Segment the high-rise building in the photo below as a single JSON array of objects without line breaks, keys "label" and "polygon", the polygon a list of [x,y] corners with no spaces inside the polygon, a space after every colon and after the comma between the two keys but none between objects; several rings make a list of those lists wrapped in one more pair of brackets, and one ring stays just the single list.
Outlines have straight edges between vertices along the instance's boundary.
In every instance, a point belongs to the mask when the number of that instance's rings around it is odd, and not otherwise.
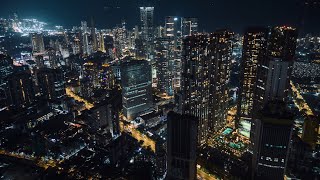
[{"label": "high-rise building", "polygon": [[148,61],[142,60],[136,60],[130,59],[132,60],[125,60],[121,65],[121,82],[122,88],[123,110],[124,115],[127,119],[131,120],[138,116],[139,114],[144,112],[151,108],[153,103],[152,98],[152,82],[151,67]]},{"label": "high-rise building", "polygon": [[43,34],[39,33],[31,33],[30,36],[31,36],[31,40],[33,53],[44,53],[45,50],[43,38]]},{"label": "high-rise building", "polygon": [[258,63],[262,61],[266,54],[267,48],[268,28],[256,28],[251,28],[247,29],[244,35],[241,66],[239,95],[238,100],[237,115],[236,120],[238,121],[234,124],[239,128],[240,133],[248,137],[250,136],[250,128],[253,110],[254,93],[256,86],[256,82]]},{"label": "high-rise building", "polygon": [[91,32],[92,44],[93,50],[95,53],[98,49],[98,43],[96,30],[94,20],[92,16],[91,21]]},{"label": "high-rise building", "polygon": [[257,70],[257,75],[256,86],[253,111],[257,112],[263,108],[266,102],[273,100],[287,100],[290,87],[290,80],[293,67],[294,58],[296,46],[297,32],[296,28],[283,26],[284,27],[274,27],[271,31],[270,36],[268,40],[267,54],[265,58],[259,59]]},{"label": "high-rise building", "polygon": [[183,17],[185,18],[181,18],[181,32],[183,37],[192,35],[198,33],[198,20],[197,18],[187,17]]},{"label": "high-rise building", "polygon": [[64,76],[63,72],[59,69],[55,69],[44,68],[37,70],[37,75],[39,90],[40,94],[43,99],[50,100],[57,100],[61,98],[65,95],[65,85]]},{"label": "high-rise building", "polygon": [[228,95],[229,91],[230,69],[232,47],[231,40],[234,34],[226,30],[222,30],[214,33],[209,36],[207,35],[196,35],[190,36],[184,39],[182,61],[182,70],[181,103],[180,107],[183,114],[190,114],[199,118],[198,142],[201,144],[206,143],[209,136],[213,132],[223,127],[226,121],[227,111],[229,102]]},{"label": "high-rise building", "polygon": [[196,180],[196,159],[197,137],[197,120],[195,117],[188,115],[181,115],[173,112],[169,112],[167,118],[168,122],[167,126],[167,179],[172,180],[182,179],[185,180]]},{"label": "high-rise building", "polygon": [[154,7],[140,7],[140,14],[141,28],[143,39],[149,42],[151,42],[153,40],[153,36],[154,14]]},{"label": "high-rise building", "polygon": [[172,81],[172,85],[170,95],[173,95],[173,90],[176,88],[180,88],[181,74],[181,22],[178,17],[173,16],[169,16],[165,18],[165,37],[167,37],[169,41],[168,46],[168,59],[169,65],[168,63],[169,76],[173,78],[171,81]]},{"label": "high-rise building", "polygon": [[140,7],[140,16],[141,28],[142,38],[146,48],[146,52],[148,56],[149,55],[152,53],[152,44],[154,37],[154,7]]},{"label": "high-rise building", "polygon": [[24,70],[22,66],[21,70],[17,70],[12,74],[7,77],[8,84],[10,96],[10,98],[8,98],[9,103],[13,108],[17,109],[26,107],[32,104],[35,100],[35,95],[34,86],[30,70]]},{"label": "high-rise building", "polygon": [[82,33],[88,33],[89,32],[87,22],[85,21],[81,21],[81,29]]},{"label": "high-rise building", "polygon": [[286,104],[282,101],[269,101],[266,105],[258,114],[254,119],[255,123],[255,135],[253,138],[253,156],[252,160],[253,176],[254,179],[283,179],[287,161],[288,159],[288,153],[289,145],[293,127],[293,117],[291,113],[286,109]]},{"label": "high-rise building", "polygon": [[6,55],[2,54],[0,54],[0,112],[1,110],[1,109],[6,107],[7,105],[8,107],[7,100],[9,98],[8,87],[8,83],[6,79],[12,72],[13,74],[13,62],[12,58]]},{"label": "high-rise building", "polygon": [[169,42],[170,38],[158,38],[156,39],[155,48],[155,60],[156,66],[157,82],[157,86],[158,90],[162,93],[170,94],[172,91],[172,77],[168,67],[169,63],[168,50]]}]

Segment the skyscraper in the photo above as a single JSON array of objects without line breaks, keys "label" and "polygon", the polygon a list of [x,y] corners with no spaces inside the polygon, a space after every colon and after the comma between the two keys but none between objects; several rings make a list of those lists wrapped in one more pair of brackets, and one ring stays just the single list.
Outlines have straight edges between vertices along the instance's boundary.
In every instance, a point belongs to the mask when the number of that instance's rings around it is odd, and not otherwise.
[{"label": "skyscraper", "polygon": [[6,80],[7,76],[9,76],[12,72],[13,74],[13,62],[12,58],[6,55],[2,54],[0,54],[0,112],[1,110],[1,109],[6,107],[7,105],[8,107],[7,100],[9,97],[8,83]]},{"label": "skyscraper", "polygon": [[125,60],[121,65],[121,80],[122,90],[123,108],[123,112],[126,118],[130,120],[134,119],[136,117],[140,114],[152,107],[152,82],[151,67],[148,61],[142,60],[136,60],[130,59],[132,60]]},{"label": "skyscraper", "polygon": [[181,107],[180,105],[182,113],[194,115],[194,116],[199,118],[198,141],[200,144],[208,142],[207,141],[209,134],[223,127],[225,123],[227,113],[227,109],[229,101],[228,96],[229,91],[228,86],[230,75],[231,52],[232,52],[231,38],[233,37],[233,33],[226,30],[222,30],[214,33],[209,36],[207,35],[196,35],[190,36],[184,39],[182,57],[182,66]]},{"label": "skyscraper", "polygon": [[286,104],[282,101],[273,101],[267,103],[265,107],[262,109],[254,120],[256,126],[255,131],[253,139],[253,160],[252,158],[253,178],[256,179],[283,179],[287,161],[288,157],[289,141],[290,141],[293,125],[293,117],[291,113],[286,109]]},{"label": "skyscraper", "polygon": [[44,53],[45,50],[43,38],[43,34],[39,33],[31,33],[30,36],[31,36],[31,40],[33,53]]},{"label": "skyscraper", "polygon": [[288,93],[290,88],[290,81],[296,47],[297,32],[296,28],[283,26],[284,27],[274,27],[271,31],[270,36],[268,40],[267,54],[265,58],[259,59],[257,70],[257,75],[254,106],[253,108],[254,112],[258,112],[260,110],[264,107],[265,103],[271,100],[282,100],[286,101],[288,97]]},{"label": "skyscraper", "polygon": [[173,92],[174,88],[180,88],[181,72],[181,22],[179,17],[171,16],[169,16],[165,18],[165,37],[167,37],[169,41],[168,46],[168,68],[170,76],[172,76],[172,85],[170,95],[173,95]]},{"label": "skyscraper", "polygon": [[92,16],[91,21],[91,34],[92,42],[93,50],[95,53],[98,49],[98,45],[97,36],[94,20]]},{"label": "skyscraper", "polygon": [[148,54],[150,54],[152,50],[152,45],[154,34],[154,7],[140,7],[140,18],[141,26],[142,38],[144,41],[147,49],[146,50]]},{"label": "skyscraper", "polygon": [[187,17],[183,17],[185,18],[181,18],[181,32],[183,37],[192,35],[198,33],[198,20],[197,18]]},{"label": "skyscraper", "polygon": [[63,72],[59,69],[54,69],[44,68],[38,70],[37,73],[38,84],[41,97],[44,99],[49,100],[57,100],[61,98],[65,95],[65,85]]},{"label": "skyscraper", "polygon": [[9,103],[13,108],[17,108],[17,109],[26,107],[32,104],[35,100],[35,95],[34,86],[30,70],[17,70],[17,71],[7,77],[7,79],[9,87],[10,98],[8,98]]},{"label": "skyscraper", "polygon": [[157,81],[157,86],[158,90],[162,93],[170,94],[172,91],[172,76],[170,76],[171,74],[169,71],[169,63],[168,50],[169,42],[170,38],[158,38],[156,39],[155,48],[155,61],[156,65]]},{"label": "skyscraper", "polygon": [[247,129],[246,123],[252,124],[250,122],[252,118],[253,109],[254,93],[256,86],[256,82],[258,62],[262,62],[265,57],[267,49],[267,44],[268,32],[269,32],[267,28],[250,28],[245,31],[244,37],[242,53],[241,69],[240,78],[240,85],[238,101],[238,107],[236,121],[235,125],[240,128],[240,133],[248,137],[250,136],[250,129]]},{"label": "skyscraper", "polygon": [[172,112],[168,112],[167,143],[167,179],[172,180],[182,179],[185,180],[196,180],[196,159],[197,137],[197,121],[195,117],[187,115],[182,115]]}]

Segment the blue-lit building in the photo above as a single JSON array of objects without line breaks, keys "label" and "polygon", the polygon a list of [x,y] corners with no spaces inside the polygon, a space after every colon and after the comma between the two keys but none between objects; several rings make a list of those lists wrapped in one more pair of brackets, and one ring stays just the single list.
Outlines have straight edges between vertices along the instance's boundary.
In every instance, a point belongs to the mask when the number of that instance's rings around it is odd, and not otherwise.
[{"label": "blue-lit building", "polygon": [[131,120],[146,111],[152,107],[152,82],[151,67],[148,61],[142,60],[135,60],[132,59],[124,61],[121,65],[121,81],[122,89],[123,107],[123,111],[124,115],[127,119]]}]

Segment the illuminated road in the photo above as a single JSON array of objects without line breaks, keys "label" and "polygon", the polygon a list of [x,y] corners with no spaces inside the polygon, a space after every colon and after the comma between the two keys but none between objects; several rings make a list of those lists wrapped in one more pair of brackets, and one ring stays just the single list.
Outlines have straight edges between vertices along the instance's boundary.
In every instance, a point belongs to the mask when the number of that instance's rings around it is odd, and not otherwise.
[{"label": "illuminated road", "polygon": [[[291,84],[291,88],[293,92],[293,93],[298,97],[294,98],[294,102],[297,107],[298,107],[299,111],[306,110],[306,114],[308,115],[312,115],[313,116],[314,114],[311,109],[302,96],[299,91],[296,87],[292,81],[289,83]],[[300,104],[296,101],[298,100],[302,102]]]},{"label": "illuminated road", "polygon": [[36,165],[45,169],[49,168],[50,167],[56,167],[58,162],[53,160],[47,160],[47,161],[42,158],[41,159],[39,158],[34,157],[25,155],[18,154],[4,151],[5,150],[0,150],[0,154],[3,155],[12,157],[20,159],[23,159],[35,162]]},{"label": "illuminated road", "polygon": [[66,90],[66,94],[70,97],[74,98],[76,100],[84,103],[85,104],[85,108],[89,110],[90,109],[94,107],[94,105],[81,97],[75,94],[71,89],[72,88],[67,87]]},{"label": "illuminated road", "polygon": [[196,179],[209,180],[218,180],[218,178],[211,174],[206,173],[205,171],[200,168],[197,167],[197,174],[198,178]]},{"label": "illuminated road", "polygon": [[155,151],[155,141],[150,138],[147,136],[143,134],[132,126],[131,124],[127,125],[123,125],[125,124],[122,122],[120,122],[120,125],[121,131],[125,131],[130,133],[132,137],[139,141],[143,140],[143,147],[147,148],[149,145],[151,149],[154,153]]}]

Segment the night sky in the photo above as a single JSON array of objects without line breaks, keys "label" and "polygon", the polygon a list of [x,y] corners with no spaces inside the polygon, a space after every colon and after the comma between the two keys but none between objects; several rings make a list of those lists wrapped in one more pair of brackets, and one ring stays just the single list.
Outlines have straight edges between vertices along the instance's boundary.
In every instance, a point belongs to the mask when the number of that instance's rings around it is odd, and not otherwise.
[{"label": "night sky", "polygon": [[[200,22],[201,28],[207,31],[212,31],[219,28],[229,28],[237,32],[242,32],[247,26],[258,25],[270,26],[275,25],[299,25],[302,13],[301,0],[154,0],[155,8],[155,17],[157,25],[163,24],[165,16],[175,15],[180,16],[189,16],[198,17]],[[50,0],[1,0],[0,13],[0,17],[6,17],[13,12],[17,12],[20,17],[33,17],[44,21],[53,23],[53,25],[62,25],[66,27],[71,27],[74,25],[80,25],[80,20],[89,20],[93,15],[98,28],[108,28],[113,27],[121,22],[121,19],[125,19],[129,26],[132,27],[139,22],[139,11],[138,7],[143,4],[149,4],[143,0]],[[311,31],[318,32],[320,24],[318,20],[316,25],[309,26],[307,31]],[[320,19],[320,11],[312,15],[314,20]]]}]

